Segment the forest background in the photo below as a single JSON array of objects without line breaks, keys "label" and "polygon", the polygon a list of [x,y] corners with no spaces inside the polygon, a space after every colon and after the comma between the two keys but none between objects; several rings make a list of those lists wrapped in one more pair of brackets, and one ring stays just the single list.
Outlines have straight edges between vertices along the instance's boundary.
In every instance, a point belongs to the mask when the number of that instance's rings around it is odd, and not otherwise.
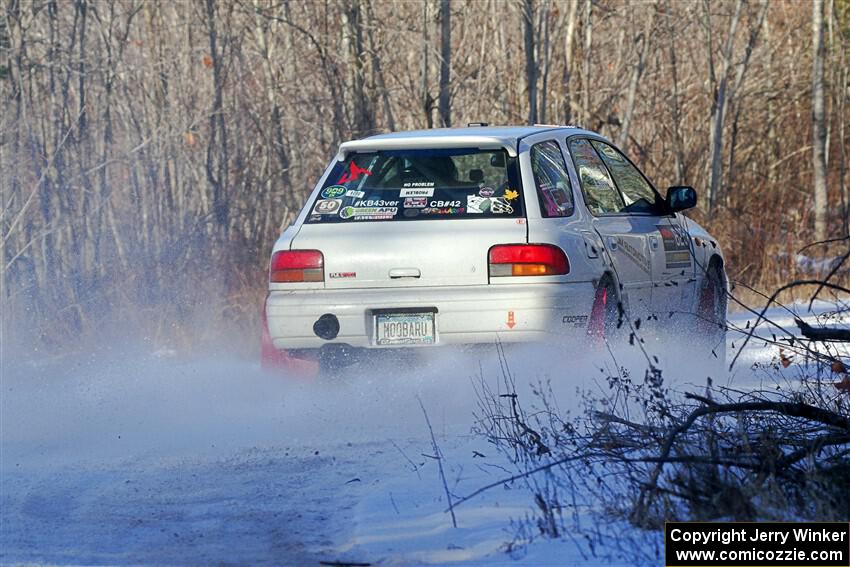
[{"label": "forest background", "polygon": [[722,241],[731,278],[740,288],[770,289],[780,283],[827,270],[843,240],[801,251],[810,242],[848,236],[848,101],[850,93],[850,0],[632,0],[427,0],[403,2],[380,0],[185,0],[179,1],[3,0],[0,21],[0,344],[62,350],[112,327],[160,345],[192,347],[237,328],[247,349],[256,345],[269,251],[278,233],[291,221],[341,141],[386,131],[468,124],[573,123],[603,133],[624,149],[664,192],[669,185],[688,184],[697,188],[701,205],[690,214]]}]

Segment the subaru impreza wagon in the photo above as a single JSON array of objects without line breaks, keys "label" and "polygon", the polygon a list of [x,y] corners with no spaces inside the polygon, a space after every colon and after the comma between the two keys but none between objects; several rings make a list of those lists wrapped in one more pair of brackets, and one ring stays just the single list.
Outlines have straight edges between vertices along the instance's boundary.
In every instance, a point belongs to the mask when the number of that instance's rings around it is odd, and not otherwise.
[{"label": "subaru impreza wagon", "polygon": [[726,312],[726,280],[723,255],[715,239],[680,212],[696,205],[695,189],[684,186],[669,187],[664,198],[623,152],[597,133],[574,127],[475,127],[383,134],[342,144],[294,222],[282,233],[273,248],[269,270],[269,291],[264,308],[262,359],[264,367],[312,368],[342,363],[374,350],[436,348],[441,346],[554,341],[604,340],[641,320],[678,321],[702,331],[711,348],[722,349]]}]

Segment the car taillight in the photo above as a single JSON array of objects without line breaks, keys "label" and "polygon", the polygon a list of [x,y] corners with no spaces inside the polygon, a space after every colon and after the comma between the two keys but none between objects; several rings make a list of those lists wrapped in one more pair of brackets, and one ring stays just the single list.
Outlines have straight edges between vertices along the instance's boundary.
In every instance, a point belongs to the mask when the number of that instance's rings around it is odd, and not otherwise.
[{"label": "car taillight", "polygon": [[510,245],[498,245],[491,248],[489,252],[489,277],[514,276],[535,276],[564,275],[569,273],[570,269],[568,258],[562,249],[556,246],[547,244],[514,244]]},{"label": "car taillight", "polygon": [[319,250],[292,250],[290,251],[277,251],[272,257],[270,265],[270,282],[324,282],[323,255]]}]

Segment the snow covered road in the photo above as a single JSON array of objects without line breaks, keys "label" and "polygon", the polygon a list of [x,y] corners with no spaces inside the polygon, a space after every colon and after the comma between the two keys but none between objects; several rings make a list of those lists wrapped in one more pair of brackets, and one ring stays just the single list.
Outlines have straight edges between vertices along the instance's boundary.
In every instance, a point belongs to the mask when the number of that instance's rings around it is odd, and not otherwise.
[{"label": "snow covered road", "polygon": [[[378,564],[488,564],[530,565],[599,564],[582,546],[568,541],[540,541],[509,554],[503,550],[515,535],[510,523],[531,513],[531,498],[519,485],[492,490],[457,509],[458,529],[453,529],[420,401],[427,408],[444,461],[449,489],[457,497],[515,472],[483,440],[470,434],[477,405],[474,386],[482,377],[495,388],[502,373],[494,350],[448,356],[439,348],[410,367],[350,374],[332,382],[306,382],[265,375],[251,361],[220,353],[199,360],[157,355],[113,345],[89,356],[40,364],[4,364],[2,380],[2,452],[0,456],[0,563],[79,564],[246,564],[317,565],[321,561],[345,561]],[[509,353],[518,384],[555,377],[561,410],[579,407],[576,387],[599,388],[601,358],[585,353],[561,353],[560,357],[530,347]],[[750,368],[753,362],[774,360],[778,349],[753,343],[731,380],[735,384],[756,384],[762,378]],[[660,543],[654,535],[646,540],[648,550]],[[732,320],[743,327],[742,315]]]}]

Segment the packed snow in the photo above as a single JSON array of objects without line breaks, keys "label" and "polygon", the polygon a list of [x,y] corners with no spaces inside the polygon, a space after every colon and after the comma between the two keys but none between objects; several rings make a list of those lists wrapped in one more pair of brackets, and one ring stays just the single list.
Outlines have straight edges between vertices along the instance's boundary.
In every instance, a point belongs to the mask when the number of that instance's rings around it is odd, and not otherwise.
[{"label": "packed snow", "polygon": [[[533,502],[520,483],[506,483],[456,507],[457,529],[453,526],[422,406],[427,411],[444,465],[449,490],[455,499],[516,472],[492,447],[471,432],[478,403],[474,389],[482,380],[497,390],[503,373],[494,347],[470,351],[426,349],[402,367],[353,368],[330,380],[309,380],[263,373],[255,362],[220,349],[201,357],[180,357],[172,351],[114,342],[87,355],[34,361],[5,356],[2,367],[0,482],[0,559],[1,563],[80,564],[186,564],[213,563],[315,565],[324,562],[375,564],[597,565],[606,552],[594,557],[578,539],[536,540],[529,545],[513,546],[517,522],[533,513]],[[529,395],[529,383],[550,379],[562,411],[579,408],[578,388],[596,388],[612,362],[607,353],[580,349],[573,352],[528,346],[506,350],[520,396]],[[778,348],[753,339],[726,380],[737,388],[762,387],[777,375],[763,372],[753,364],[775,362]],[[664,377],[683,386],[704,384],[702,374],[680,358],[668,357]],[[653,555],[662,545],[659,534],[644,534],[645,553]],[[793,317],[780,308],[768,312],[773,321],[793,328]],[[726,341],[729,358],[736,353],[744,337],[732,331]],[[734,314],[731,326],[745,328],[752,314]],[[637,353],[625,362],[639,366],[644,360]],[[775,331],[759,328],[763,338]]]}]

